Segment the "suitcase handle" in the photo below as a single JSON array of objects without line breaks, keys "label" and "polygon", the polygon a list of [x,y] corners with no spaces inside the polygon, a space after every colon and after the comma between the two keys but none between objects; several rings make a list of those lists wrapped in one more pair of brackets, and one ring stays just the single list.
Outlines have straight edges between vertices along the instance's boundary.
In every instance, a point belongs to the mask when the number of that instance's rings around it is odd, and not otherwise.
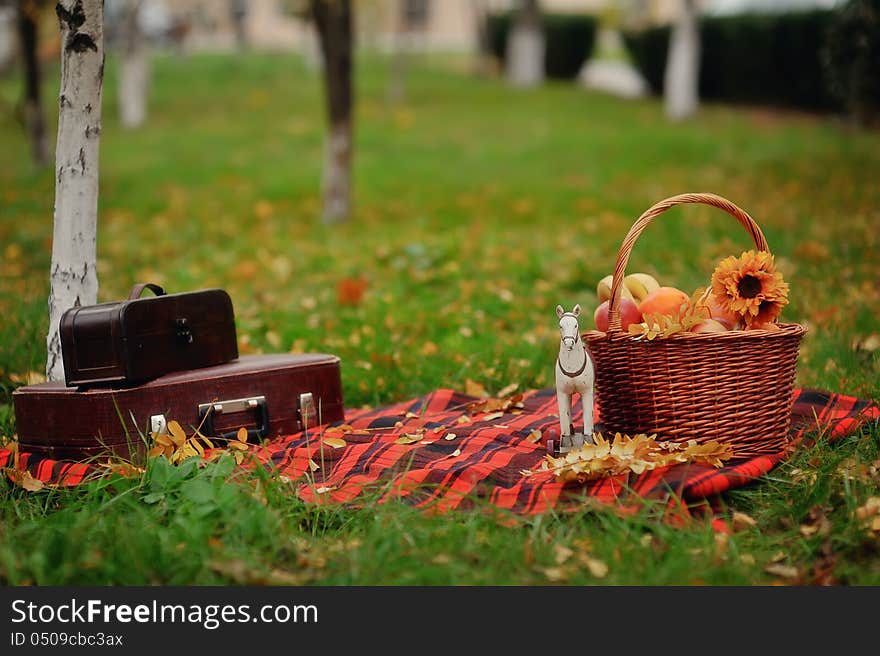
[{"label": "suitcase handle", "polygon": [[256,410],[256,427],[247,429],[248,438],[262,439],[268,436],[269,430],[269,420],[267,403],[264,395],[245,398],[211,402],[198,405],[199,417],[199,422],[202,428],[201,432],[208,437],[216,437],[224,439],[231,439],[237,437],[238,430],[234,430],[221,433],[217,433],[214,424],[214,417],[219,414],[233,414],[252,410]]},{"label": "suitcase handle", "polygon": [[138,283],[133,286],[129,295],[128,300],[134,300],[139,298],[145,289],[149,289],[151,291],[157,296],[161,296],[166,294],[165,290],[159,285],[151,283]]}]

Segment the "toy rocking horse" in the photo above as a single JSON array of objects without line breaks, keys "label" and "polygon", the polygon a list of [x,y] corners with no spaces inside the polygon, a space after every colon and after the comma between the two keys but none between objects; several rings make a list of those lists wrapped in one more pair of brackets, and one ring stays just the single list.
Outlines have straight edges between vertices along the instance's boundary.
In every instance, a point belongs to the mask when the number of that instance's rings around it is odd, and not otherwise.
[{"label": "toy rocking horse", "polygon": [[[556,309],[561,337],[559,353],[555,368],[555,379],[559,413],[560,431],[557,440],[553,430],[547,444],[548,451],[555,454],[564,453],[572,449],[583,445],[585,440],[592,441],[593,427],[593,402],[594,369],[590,354],[581,338],[578,318],[581,312],[580,304],[576,304],[571,312],[565,312],[562,306],[558,305]],[[583,413],[584,433],[572,433],[572,410],[574,393],[579,395]]]}]

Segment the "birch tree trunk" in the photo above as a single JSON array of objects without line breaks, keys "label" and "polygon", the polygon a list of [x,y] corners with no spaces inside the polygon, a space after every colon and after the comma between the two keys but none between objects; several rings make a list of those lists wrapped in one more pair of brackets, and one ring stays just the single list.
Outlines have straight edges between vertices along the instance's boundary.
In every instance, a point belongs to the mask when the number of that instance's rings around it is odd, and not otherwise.
[{"label": "birch tree trunk", "polygon": [[664,101],[667,117],[675,121],[683,120],[696,112],[699,100],[698,89],[700,46],[698,19],[698,8],[695,0],[680,0],[681,8],[671,36],[671,40],[664,78]]},{"label": "birch tree trunk", "polygon": [[147,100],[149,81],[149,65],[144,34],[140,24],[140,11],[143,0],[126,0],[121,20],[122,32],[121,55],[118,100],[121,126],[127,129],[134,129],[143,125],[147,116]]},{"label": "birch tree trunk", "polygon": [[509,36],[506,55],[506,73],[509,85],[526,88],[538,86],[544,81],[545,38],[542,26],[538,0],[520,0],[520,8],[517,14]]},{"label": "birch tree trunk", "polygon": [[25,128],[29,138],[34,162],[40,169],[49,163],[49,153],[41,95],[41,87],[42,77],[37,53],[38,45],[38,30],[37,23],[39,8],[35,0],[18,0],[18,30],[24,68],[25,89],[24,110]]},{"label": "birch tree trunk", "polygon": [[103,0],[61,0],[55,5],[61,28],[61,73],[55,183],[54,229],[50,275],[49,312],[49,329],[47,337],[47,380],[54,381],[64,380],[59,331],[60,316],[71,307],[97,303],[96,245],[99,137],[101,128],[101,97],[104,66]]},{"label": "birch tree trunk", "polygon": [[326,144],[322,186],[323,201],[322,220],[327,224],[347,221],[351,212],[351,170],[353,142],[352,108],[353,104],[352,64],[353,57],[352,14],[351,0],[312,0],[311,7],[319,38],[324,66],[324,82],[329,128]]}]

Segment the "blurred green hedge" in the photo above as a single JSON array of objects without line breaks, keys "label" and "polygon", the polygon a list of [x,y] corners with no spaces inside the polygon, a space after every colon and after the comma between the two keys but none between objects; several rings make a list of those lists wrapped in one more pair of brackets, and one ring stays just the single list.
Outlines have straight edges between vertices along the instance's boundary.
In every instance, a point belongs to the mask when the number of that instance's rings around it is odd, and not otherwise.
[{"label": "blurred green hedge", "polygon": [[[845,104],[843,94],[836,90],[834,82],[848,76],[850,62],[846,56],[829,57],[829,53],[845,52],[852,47],[858,27],[865,31],[865,23],[849,24],[847,28],[839,28],[841,10],[812,10],[774,14],[745,14],[732,16],[700,18],[701,54],[699,88],[700,97],[707,100],[788,106],[814,110],[840,110]],[[664,72],[671,28],[666,25],[624,35],[624,41],[633,60],[655,94],[662,95]],[[875,61],[873,67],[865,66],[861,75],[876,78],[880,73],[880,62]],[[878,4],[878,0],[858,0],[855,4]],[[877,25],[875,20],[873,40],[877,42]]]},{"label": "blurred green hedge", "polygon": [[[549,78],[562,79],[575,79],[592,52],[594,46],[598,21],[594,16],[578,14],[558,14],[551,13],[542,15],[546,46],[545,53],[545,73]],[[487,16],[487,29],[489,46],[492,54],[499,62],[504,63],[508,37],[514,18],[514,12],[498,13]]]}]

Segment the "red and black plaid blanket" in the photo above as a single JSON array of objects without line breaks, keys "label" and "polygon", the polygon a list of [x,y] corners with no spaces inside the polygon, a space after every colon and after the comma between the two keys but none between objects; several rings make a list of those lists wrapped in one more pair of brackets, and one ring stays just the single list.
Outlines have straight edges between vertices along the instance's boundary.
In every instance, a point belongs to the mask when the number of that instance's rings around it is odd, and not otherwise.
[{"label": "red and black plaid blanket", "polygon": [[[790,454],[791,448],[772,456],[759,457],[720,468],[698,464],[679,464],[638,474],[608,477],[583,484],[557,482],[552,472],[537,470],[547,451],[544,440],[532,441],[536,429],[543,432],[558,427],[555,389],[532,390],[523,395],[521,408],[507,412],[471,413],[471,404],[478,400],[445,388],[419,398],[377,409],[348,410],[342,432],[325,426],[277,439],[253,449],[259,463],[298,483],[298,494],[303,500],[354,503],[367,491],[377,491],[385,499],[397,498],[419,507],[441,512],[485,503],[520,514],[581,508],[588,498],[626,508],[635,499],[657,499],[687,515],[705,500],[729,489],[742,486],[769,472]],[[794,398],[791,433],[794,449],[818,433],[833,441],[856,430],[863,422],[880,420],[880,406],[867,400],[815,390],[797,389]],[[92,465],[34,458],[22,452],[18,463],[42,482],[75,485],[95,471]],[[321,439],[332,436],[345,441],[339,447],[321,446]],[[8,467],[11,453],[0,449],[0,467]],[[597,430],[601,430],[601,417],[596,413]],[[536,471],[527,477],[522,470]]]}]

